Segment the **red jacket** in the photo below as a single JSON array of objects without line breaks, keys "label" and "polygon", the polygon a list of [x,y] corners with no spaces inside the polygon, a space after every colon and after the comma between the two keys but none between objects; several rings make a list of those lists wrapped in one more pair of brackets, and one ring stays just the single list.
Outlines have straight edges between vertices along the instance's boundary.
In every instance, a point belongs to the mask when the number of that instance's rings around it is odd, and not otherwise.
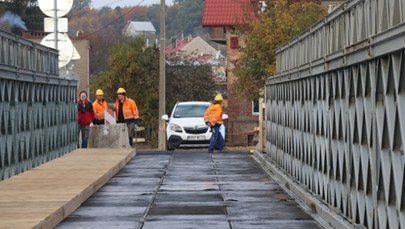
[{"label": "red jacket", "polygon": [[78,103],[78,124],[85,126],[88,126],[93,120],[95,116],[93,109],[92,103],[91,102],[87,100],[87,101],[83,103],[83,102],[79,100]]}]

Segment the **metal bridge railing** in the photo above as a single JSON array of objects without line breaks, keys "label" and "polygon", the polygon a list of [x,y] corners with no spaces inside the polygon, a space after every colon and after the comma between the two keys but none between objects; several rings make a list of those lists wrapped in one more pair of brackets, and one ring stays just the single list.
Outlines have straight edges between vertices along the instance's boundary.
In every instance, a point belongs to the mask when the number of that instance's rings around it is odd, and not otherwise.
[{"label": "metal bridge railing", "polygon": [[279,83],[269,82],[266,87],[266,97],[267,119],[266,123],[267,139],[266,148],[267,158],[300,184],[304,189],[320,199],[335,212],[347,219],[350,223],[363,225],[369,228],[405,228],[405,156],[404,152],[405,132],[405,51],[401,50],[392,54],[331,72]]},{"label": "metal bridge railing", "polygon": [[[348,56],[352,53],[356,53],[359,48],[363,48],[372,59],[380,50],[375,50],[374,46],[378,46],[380,41],[383,37],[377,35],[388,31],[405,22],[405,2],[402,0],[353,0],[345,3],[330,14],[323,20],[313,26],[296,38],[284,46],[277,50],[276,67],[277,71],[277,75],[305,70],[309,71],[317,72],[344,65],[351,65],[347,62],[352,60],[344,60],[334,63],[338,66],[324,64],[333,61],[336,57]],[[353,58],[358,59],[354,56]]]},{"label": "metal bridge railing", "polygon": [[0,30],[0,65],[7,68],[22,71],[29,74],[36,75],[48,75],[50,74],[55,76],[59,74],[58,61],[58,51],[35,43],[21,38],[16,35]]},{"label": "metal bridge railing", "polygon": [[58,78],[58,55],[57,51],[33,43],[0,30],[0,180],[22,172],[74,150],[77,145],[77,110],[76,99],[77,81]]},{"label": "metal bridge railing", "polygon": [[330,212],[342,217],[347,224],[370,228],[405,228],[405,41],[405,2],[401,0],[356,0],[348,3],[332,13],[325,21],[314,26],[308,31],[279,50],[278,55],[278,76],[266,79],[266,127],[267,135],[266,148],[267,154],[266,159],[290,177],[292,181],[299,184],[302,190],[311,194],[323,204],[329,207]]}]

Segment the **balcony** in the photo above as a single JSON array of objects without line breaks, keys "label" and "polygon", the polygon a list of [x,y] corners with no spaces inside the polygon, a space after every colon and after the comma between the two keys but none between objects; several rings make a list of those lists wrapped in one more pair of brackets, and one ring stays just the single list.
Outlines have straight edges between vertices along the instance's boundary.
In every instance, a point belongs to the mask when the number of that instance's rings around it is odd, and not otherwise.
[{"label": "balcony", "polygon": [[209,39],[214,42],[222,44],[226,44],[226,28],[222,27],[213,27],[209,28]]}]

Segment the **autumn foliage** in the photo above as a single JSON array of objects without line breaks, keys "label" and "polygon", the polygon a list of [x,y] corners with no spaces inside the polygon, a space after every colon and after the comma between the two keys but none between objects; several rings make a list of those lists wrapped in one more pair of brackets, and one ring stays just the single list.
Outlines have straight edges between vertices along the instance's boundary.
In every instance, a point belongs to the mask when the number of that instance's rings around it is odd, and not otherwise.
[{"label": "autumn foliage", "polygon": [[[136,101],[140,112],[140,116],[142,120],[142,125],[149,131],[146,137],[152,146],[157,146],[158,115],[159,93],[159,49],[152,47],[145,48],[144,41],[140,38],[126,38],[112,46],[108,64],[108,70],[100,74],[100,76],[93,80],[90,86],[90,94],[94,95],[96,90],[100,88],[103,89],[106,100],[111,103],[116,100],[116,92],[119,87],[125,87],[128,96]],[[177,101],[210,101],[214,96],[218,88],[214,81],[211,78],[212,71],[210,66],[201,64],[188,63],[184,60],[180,62],[174,62],[177,60],[170,60],[170,64],[166,64],[166,109],[169,113]]]},{"label": "autumn foliage", "polygon": [[275,50],[283,44],[292,39],[311,25],[325,16],[327,12],[325,7],[316,2],[310,1],[305,1],[271,0],[266,0],[266,10],[258,15],[257,19],[253,20],[246,26],[241,29],[245,35],[246,41],[246,46],[242,48],[242,57],[236,64],[235,74],[237,78],[236,87],[238,94],[249,99],[253,99],[261,97],[261,93],[265,80],[269,76],[274,75],[275,71]]}]

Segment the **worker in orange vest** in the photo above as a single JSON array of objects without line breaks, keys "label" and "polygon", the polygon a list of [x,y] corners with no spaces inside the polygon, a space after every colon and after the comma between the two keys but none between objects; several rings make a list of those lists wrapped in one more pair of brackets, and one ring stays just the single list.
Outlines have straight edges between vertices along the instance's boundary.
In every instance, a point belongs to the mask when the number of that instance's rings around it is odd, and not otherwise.
[{"label": "worker in orange vest", "polygon": [[136,104],[134,100],[127,98],[126,94],[126,90],[123,88],[119,88],[117,91],[117,95],[118,99],[116,100],[115,107],[117,114],[117,123],[126,123],[128,128],[129,141],[131,146],[133,146],[133,140],[135,133],[135,126],[139,121],[139,112]]},{"label": "worker in orange vest", "polygon": [[214,99],[214,101],[212,105],[207,109],[204,115],[204,121],[206,125],[210,127],[212,131],[212,135],[210,141],[208,152],[213,154],[215,145],[217,144],[218,150],[222,151],[224,147],[224,141],[223,137],[220,132],[220,128],[223,123],[223,119],[222,117],[223,113],[222,104],[223,99],[221,95],[217,95]]},{"label": "worker in orange vest", "polygon": [[93,102],[93,107],[95,114],[95,119],[93,120],[93,124],[96,125],[104,125],[104,111],[108,109],[108,105],[106,101],[104,99],[104,94],[102,90],[101,89],[97,89],[96,92],[96,100],[97,101]]}]

